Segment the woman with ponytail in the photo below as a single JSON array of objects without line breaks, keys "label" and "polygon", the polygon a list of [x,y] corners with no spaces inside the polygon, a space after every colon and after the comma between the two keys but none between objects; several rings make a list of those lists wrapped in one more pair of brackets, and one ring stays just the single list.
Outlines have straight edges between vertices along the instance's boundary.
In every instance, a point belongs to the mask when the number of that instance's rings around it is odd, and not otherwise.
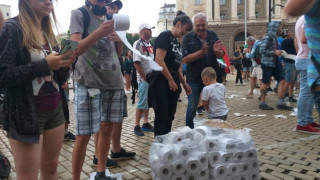
[{"label": "woman with ponytail", "polygon": [[178,10],[177,16],[173,22],[173,26],[172,30],[162,32],[155,41],[154,51],[155,53],[155,61],[164,69],[160,72],[154,72],[148,74],[150,103],[153,108],[155,112],[154,132],[155,136],[169,133],[171,130],[172,123],[176,111],[177,103],[179,96],[181,92],[181,88],[180,83],[182,84],[187,94],[191,93],[191,89],[183,77],[182,70],[182,53],[180,44],[177,38],[182,38],[186,34],[192,29],[192,23],[189,17],[182,12]]},{"label": "woman with ponytail", "polygon": [[[19,16],[8,20],[4,25],[0,38],[0,86],[4,92],[4,100],[3,127],[7,134],[14,159],[17,180],[34,180],[38,179],[38,174],[40,169],[40,179],[51,180],[56,180],[59,178],[57,172],[58,159],[62,145],[64,132],[64,123],[65,121],[61,104],[58,84],[66,81],[69,74],[68,68],[76,60],[70,51],[63,55],[59,55],[53,50],[57,50],[57,44],[53,30],[53,22],[55,22],[52,0],[19,0]],[[70,59],[66,59],[67,56],[73,57]]]}]

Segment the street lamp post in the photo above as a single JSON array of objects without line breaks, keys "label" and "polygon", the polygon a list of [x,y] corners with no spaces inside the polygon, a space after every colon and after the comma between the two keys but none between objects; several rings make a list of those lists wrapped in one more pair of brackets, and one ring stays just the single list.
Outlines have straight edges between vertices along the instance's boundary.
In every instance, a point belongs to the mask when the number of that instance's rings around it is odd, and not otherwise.
[{"label": "street lamp post", "polygon": [[269,0],[269,22],[271,22],[271,12],[273,12],[275,7],[277,6],[284,7],[283,5],[279,4],[274,4],[271,8],[271,0]]}]

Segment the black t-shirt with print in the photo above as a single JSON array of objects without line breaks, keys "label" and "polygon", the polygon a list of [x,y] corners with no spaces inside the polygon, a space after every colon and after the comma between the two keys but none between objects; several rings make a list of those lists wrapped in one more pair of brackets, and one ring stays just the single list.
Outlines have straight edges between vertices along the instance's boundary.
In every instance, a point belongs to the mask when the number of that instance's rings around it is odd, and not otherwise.
[{"label": "black t-shirt with print", "polygon": [[181,64],[182,58],[182,53],[180,44],[177,40],[172,34],[171,31],[165,31],[161,33],[160,34],[155,41],[154,50],[154,54],[156,58],[156,49],[159,48],[163,49],[167,51],[164,61],[169,71],[174,71],[174,72],[178,71],[179,68]]},{"label": "black t-shirt with print", "polygon": [[[241,65],[242,63],[242,59],[236,59],[235,61],[234,59],[234,64],[237,65]],[[240,57],[241,54],[238,52],[234,52],[233,55],[235,57]]]}]

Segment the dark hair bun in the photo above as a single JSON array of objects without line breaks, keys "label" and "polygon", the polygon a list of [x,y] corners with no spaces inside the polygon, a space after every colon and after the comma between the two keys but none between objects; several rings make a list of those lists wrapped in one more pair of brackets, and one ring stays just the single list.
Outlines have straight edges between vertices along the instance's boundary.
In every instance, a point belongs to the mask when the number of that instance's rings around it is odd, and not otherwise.
[{"label": "dark hair bun", "polygon": [[177,13],[177,16],[181,16],[186,15],[183,11],[179,10]]}]

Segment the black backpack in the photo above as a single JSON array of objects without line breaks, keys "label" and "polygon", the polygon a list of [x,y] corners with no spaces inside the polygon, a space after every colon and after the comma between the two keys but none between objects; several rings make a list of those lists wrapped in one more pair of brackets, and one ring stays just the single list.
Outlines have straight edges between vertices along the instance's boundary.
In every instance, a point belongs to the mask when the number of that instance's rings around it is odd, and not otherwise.
[{"label": "black backpack", "polygon": [[11,171],[11,165],[8,159],[1,153],[0,154],[0,176],[1,180],[3,178],[8,178]]}]

